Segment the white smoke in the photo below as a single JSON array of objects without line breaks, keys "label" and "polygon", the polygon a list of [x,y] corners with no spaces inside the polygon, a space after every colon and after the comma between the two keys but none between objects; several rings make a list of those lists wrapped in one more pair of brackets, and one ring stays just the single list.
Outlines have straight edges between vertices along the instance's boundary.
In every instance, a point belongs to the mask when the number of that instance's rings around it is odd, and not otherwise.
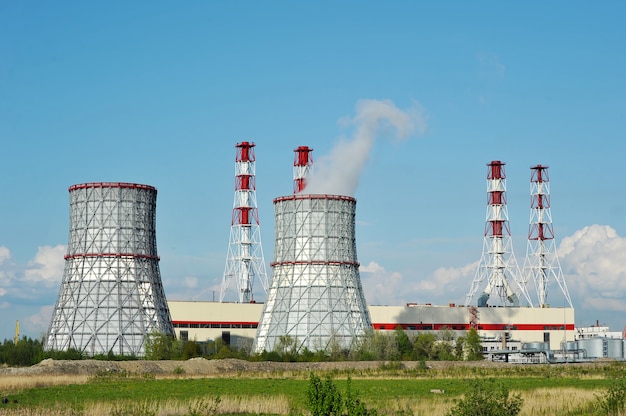
[{"label": "white smoke", "polygon": [[397,138],[404,139],[410,136],[416,128],[421,134],[425,131],[426,125],[421,108],[417,105],[406,111],[399,110],[391,100],[380,100],[364,99],[358,101],[356,105],[356,115],[352,118],[346,120],[347,124],[355,126],[353,137],[349,141],[342,140],[335,146],[330,155],[321,158],[317,161],[309,178],[304,192],[308,194],[326,194],[354,196],[361,174],[368,159],[373,145],[378,135],[382,133],[394,133]]}]

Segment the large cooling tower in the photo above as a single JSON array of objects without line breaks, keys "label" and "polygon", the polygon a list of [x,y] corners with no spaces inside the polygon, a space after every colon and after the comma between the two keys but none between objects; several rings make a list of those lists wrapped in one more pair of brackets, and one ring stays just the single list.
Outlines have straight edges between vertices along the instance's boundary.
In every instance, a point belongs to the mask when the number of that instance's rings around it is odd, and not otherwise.
[{"label": "large cooling tower", "polygon": [[258,352],[274,350],[282,337],[287,336],[295,340],[298,352],[305,347],[312,351],[326,350],[333,347],[348,348],[371,327],[371,321],[364,297],[359,275],[355,239],[355,212],[356,200],[350,197],[327,195],[304,195],[299,194],[274,199],[275,213],[275,260],[272,264],[273,272],[272,282],[266,303],[258,327],[254,350]]},{"label": "large cooling tower", "polygon": [[86,183],[70,187],[70,223],[69,240],[62,283],[45,344],[47,349],[62,350],[73,348],[90,355],[108,353],[144,356],[146,334],[156,331],[173,335],[174,331],[160,276],[155,233],[155,218],[157,190],[151,186],[126,183]]}]

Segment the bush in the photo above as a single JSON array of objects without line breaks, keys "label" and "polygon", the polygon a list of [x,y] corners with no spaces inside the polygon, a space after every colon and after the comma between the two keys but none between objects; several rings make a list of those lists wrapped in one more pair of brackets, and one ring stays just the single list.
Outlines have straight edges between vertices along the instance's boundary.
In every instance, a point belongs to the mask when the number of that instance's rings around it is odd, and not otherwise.
[{"label": "bush", "polygon": [[626,414],[626,378],[619,379],[616,379],[614,383],[610,386],[602,397],[599,397],[599,406],[602,410],[604,414],[613,416],[614,415],[622,415]]},{"label": "bush", "polygon": [[474,380],[470,382],[470,388],[468,393],[448,412],[447,416],[514,416],[520,413],[523,402],[520,395],[509,396],[509,392],[507,387],[499,383],[495,383],[492,378],[487,381],[481,380]]},{"label": "bush", "polygon": [[367,409],[362,401],[356,397],[356,393],[351,390],[351,378],[348,377],[345,397],[341,393],[328,374],[324,382],[312,372],[307,392],[307,407],[312,416],[361,416],[376,415],[376,411]]}]

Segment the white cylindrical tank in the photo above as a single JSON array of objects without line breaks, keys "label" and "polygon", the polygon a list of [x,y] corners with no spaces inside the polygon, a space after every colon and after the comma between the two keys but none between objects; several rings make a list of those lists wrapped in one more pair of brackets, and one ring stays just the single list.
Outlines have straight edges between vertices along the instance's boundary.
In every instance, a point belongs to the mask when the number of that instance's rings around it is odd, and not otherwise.
[{"label": "white cylindrical tank", "polygon": [[70,201],[70,232],[63,279],[48,332],[45,347],[50,350],[77,349],[88,355],[113,353],[119,355],[144,356],[146,335],[156,331],[171,335],[175,334],[161,281],[156,243],[156,188],[147,185],[113,182],[99,182],[76,185],[69,187]]},{"label": "white cylindrical tank", "polygon": [[618,339],[609,338],[606,340],[607,344],[607,358],[619,359],[623,358],[624,354],[623,353],[623,339]]},{"label": "white cylindrical tank", "polygon": [[259,324],[254,350],[258,352],[274,350],[284,337],[289,337],[299,350],[306,348],[312,351],[326,350],[333,347],[348,348],[371,327],[371,321],[363,293],[358,269],[359,265],[356,254],[355,225],[355,215],[356,199],[347,196],[325,195],[297,195],[275,198],[275,242],[272,283]]},{"label": "white cylindrical tank", "polygon": [[578,340],[579,349],[582,350],[581,352],[584,358],[602,358],[607,356],[606,349],[606,338],[602,337],[592,337],[594,338],[582,339]]}]

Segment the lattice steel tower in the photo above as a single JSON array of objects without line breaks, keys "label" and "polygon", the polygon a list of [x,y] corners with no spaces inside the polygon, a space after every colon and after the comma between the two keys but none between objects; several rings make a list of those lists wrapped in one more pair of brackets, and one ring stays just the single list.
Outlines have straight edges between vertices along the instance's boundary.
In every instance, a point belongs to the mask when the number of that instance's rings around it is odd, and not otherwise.
[{"label": "lattice steel tower", "polygon": [[533,280],[536,288],[540,307],[546,307],[549,282],[555,281],[559,286],[570,308],[574,308],[572,303],[557,255],[550,204],[550,192],[548,167],[539,164],[531,168],[530,190],[531,204],[528,240],[524,269],[524,274]]},{"label": "lattice steel tower", "polygon": [[301,193],[305,189],[307,180],[313,163],[312,154],[313,149],[306,146],[298,146],[294,151],[294,169],[293,173],[294,179],[294,194]]},{"label": "lattice steel tower", "polygon": [[350,348],[372,325],[361,286],[356,253],[355,226],[355,199],[347,196],[325,195],[297,195],[275,198],[275,259],[272,263],[273,273],[272,283],[257,330],[254,352],[273,351],[286,335],[293,340],[298,351],[304,348],[314,351]]},{"label": "lattice steel tower", "polygon": [[[466,304],[470,305],[474,297],[485,279],[488,283],[477,301],[478,307],[487,306],[487,302],[492,294],[497,295],[500,302],[506,306],[519,306],[519,292],[523,295],[529,304],[532,305],[525,283],[522,279],[512,247],[512,242],[509,225],[508,212],[506,201],[506,177],[504,169],[505,163],[498,161],[488,162],[487,189],[488,196],[486,220],[482,256],[469,292],[466,298]],[[517,286],[517,291],[511,286],[511,279]]]},{"label": "lattice steel tower", "polygon": [[70,226],[68,250],[65,259],[65,269],[58,298],[53,313],[45,344],[46,349],[59,350],[76,349],[90,355],[112,353],[122,355],[132,355],[143,356],[145,352],[145,336],[154,331],[174,335],[170,314],[161,281],[155,236],[156,188],[138,184],[105,182],[74,185],[69,188],[70,200]]},{"label": "lattice steel tower", "polygon": [[236,143],[235,176],[235,191],[229,245],[220,295],[220,302],[224,301],[227,291],[234,279],[238,295],[238,302],[245,303],[253,301],[252,291],[255,277],[259,279],[266,293],[269,285],[262,248],[256,194],[256,184],[254,143],[248,142]]}]

